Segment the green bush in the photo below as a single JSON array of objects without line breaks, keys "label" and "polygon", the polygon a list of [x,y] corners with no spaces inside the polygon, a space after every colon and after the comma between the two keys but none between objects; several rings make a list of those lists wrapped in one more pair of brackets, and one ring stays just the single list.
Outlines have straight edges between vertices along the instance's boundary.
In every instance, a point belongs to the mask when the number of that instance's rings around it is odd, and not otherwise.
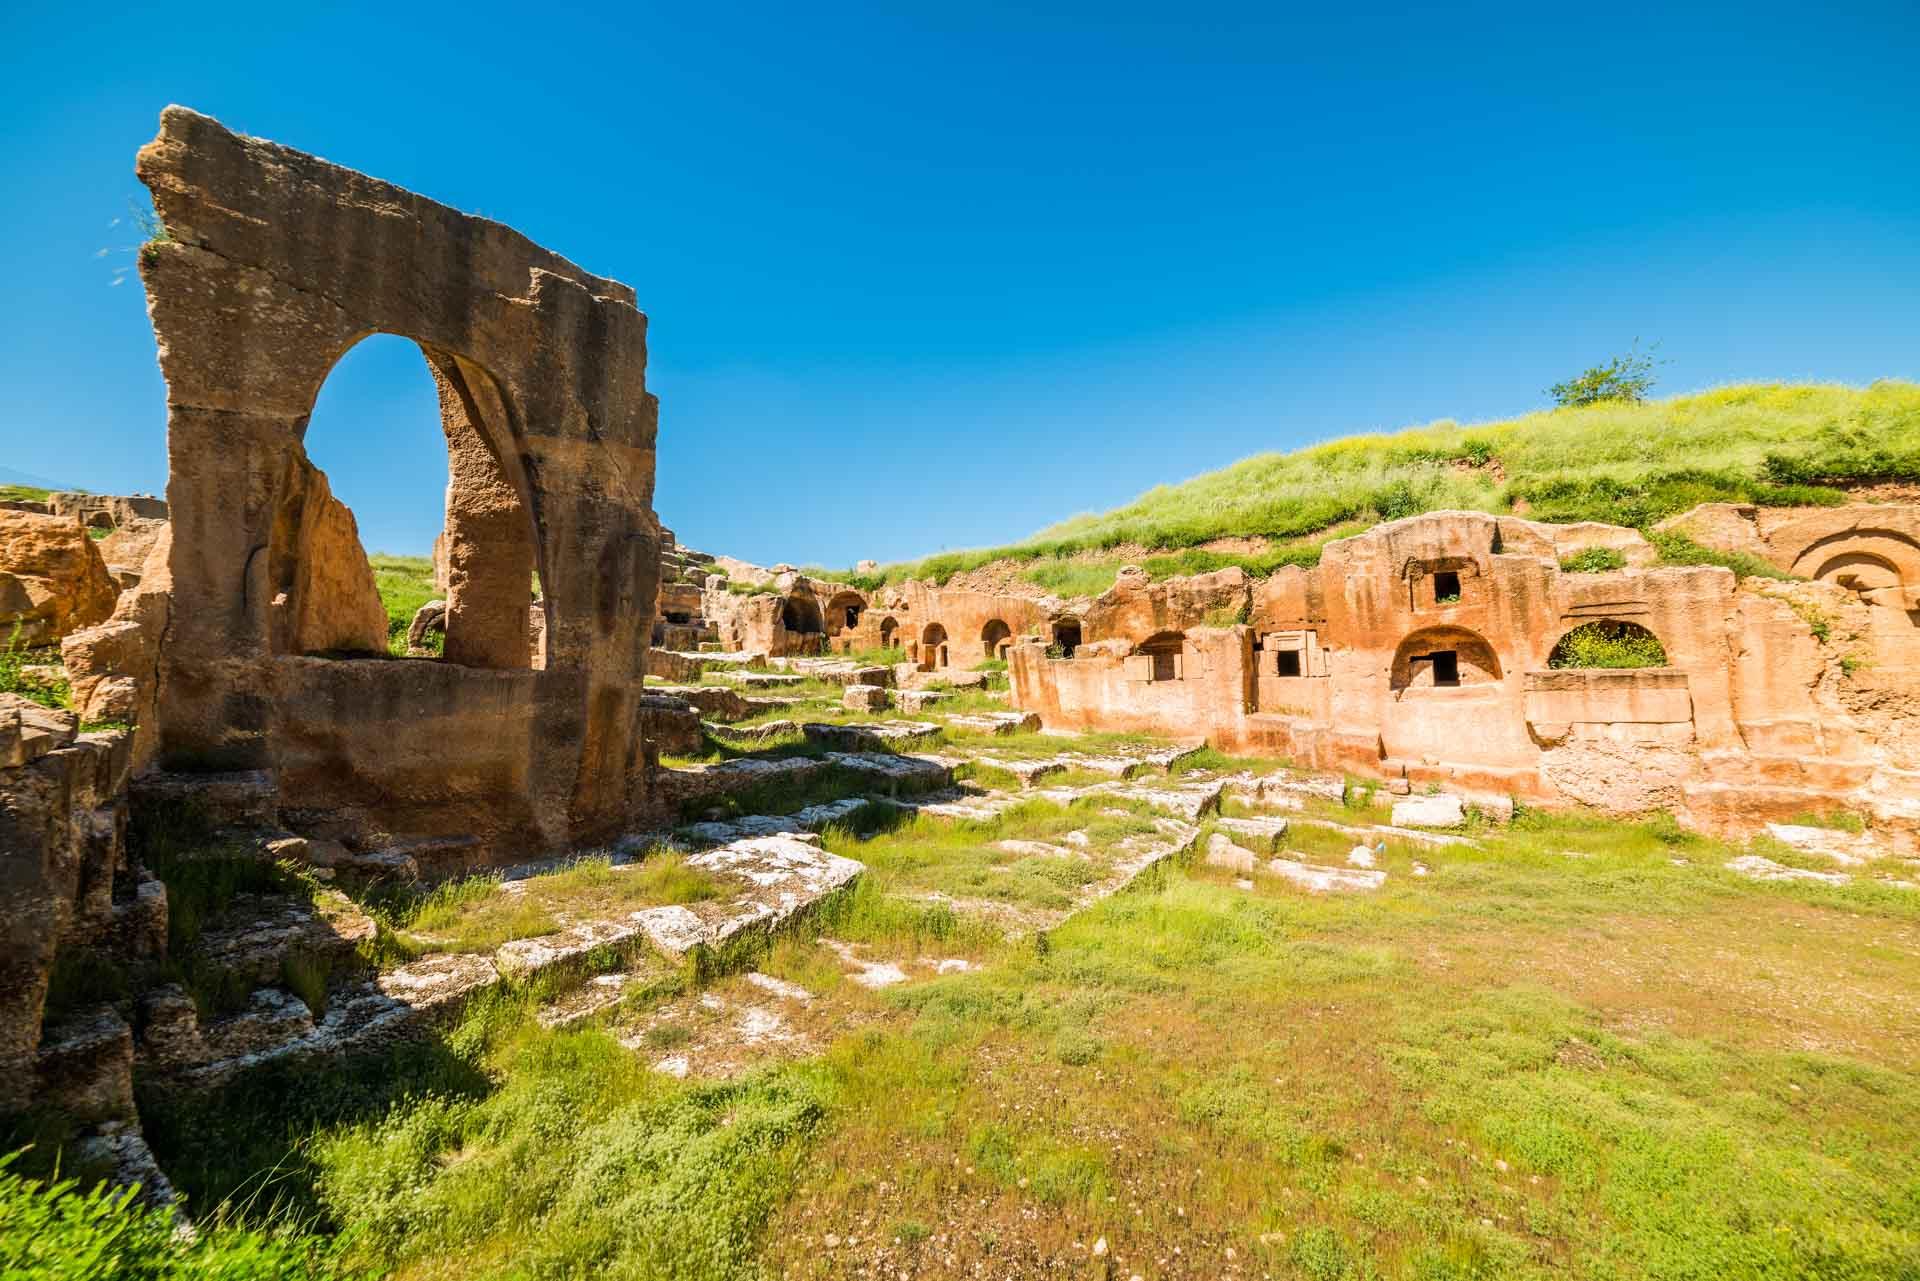
[{"label": "green bush", "polygon": [[1760,559],[1745,553],[1725,552],[1705,546],[1676,531],[1649,531],[1647,535],[1658,551],[1661,564],[1680,566],[1714,565],[1730,569],[1739,578],[1752,577],[1791,580],[1795,577]]},{"label": "green bush", "polygon": [[1564,572],[1585,574],[1608,572],[1624,568],[1627,563],[1626,556],[1615,549],[1604,547],[1590,547],[1562,561],[1560,567]]},{"label": "green bush", "polygon": [[71,1278],[75,1281],[309,1281],[374,1275],[346,1266],[343,1257],[349,1242],[310,1235],[295,1228],[257,1230],[220,1223],[202,1223],[191,1240],[178,1236],[172,1215],[135,1204],[133,1188],[114,1189],[102,1184],[83,1191],[74,1179],[43,1182],[22,1177],[12,1168],[21,1153],[0,1157],[0,1278]]},{"label": "green bush", "polygon": [[1626,355],[1615,357],[1603,364],[1591,367],[1576,377],[1554,385],[1548,390],[1559,406],[1580,407],[1611,401],[1641,403],[1655,382],[1653,371],[1659,362],[1654,360],[1651,353],[1641,354],[1636,343]]},{"label": "green bush", "polygon": [[1667,659],[1663,646],[1651,632],[1635,624],[1610,621],[1595,621],[1576,627],[1561,638],[1549,658],[1548,667],[1556,669],[1591,668],[1623,669],[1666,666]]}]

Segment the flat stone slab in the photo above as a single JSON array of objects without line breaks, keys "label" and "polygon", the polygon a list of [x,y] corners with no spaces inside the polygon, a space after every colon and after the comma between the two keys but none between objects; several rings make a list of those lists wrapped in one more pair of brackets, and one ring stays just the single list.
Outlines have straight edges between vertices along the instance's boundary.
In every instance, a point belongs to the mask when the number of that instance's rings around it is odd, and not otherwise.
[{"label": "flat stone slab", "polygon": [[1798,851],[1820,855],[1844,866],[1856,866],[1869,861],[1876,852],[1869,841],[1846,831],[1807,825],[1767,823],[1764,828],[1767,835]]},{"label": "flat stone slab", "polygon": [[511,941],[501,946],[494,955],[495,966],[504,977],[523,978],[563,964],[579,960],[599,948],[624,946],[638,935],[638,929],[632,923],[615,921],[586,921],[565,928],[553,934]]},{"label": "flat stone slab", "polygon": [[328,911],[322,912],[306,899],[289,895],[240,895],[235,898],[224,920],[202,933],[199,952],[207,961],[263,985],[278,982],[284,958],[296,951],[336,957],[353,951],[358,944],[375,936],[375,922],[342,896],[329,892],[326,896]]},{"label": "flat stone slab", "polygon": [[1849,874],[1840,872],[1824,872],[1790,867],[1758,855],[1744,855],[1731,860],[1724,865],[1727,869],[1752,879],[1763,881],[1803,881],[1835,886],[1847,885],[1852,879]]},{"label": "flat stone slab", "polygon": [[894,696],[900,711],[911,713],[921,713],[941,702],[952,699],[951,693],[943,691],[917,690],[898,690]]},{"label": "flat stone slab", "polygon": [[1063,789],[1041,790],[1037,795],[1064,805],[1091,796],[1099,796],[1141,803],[1192,822],[1217,811],[1224,792],[1224,786],[1219,780],[1203,780],[1166,787],[1137,786],[1124,783],[1108,783],[1082,789]]},{"label": "flat stone slab", "polygon": [[1367,891],[1378,889],[1386,882],[1386,871],[1364,869],[1325,867],[1294,859],[1276,858],[1267,861],[1260,870],[1279,877],[1313,893]]},{"label": "flat stone slab", "polygon": [[1427,829],[1459,827],[1466,822],[1464,804],[1459,796],[1443,794],[1402,798],[1393,802],[1391,822],[1394,827]]},{"label": "flat stone slab", "polygon": [[1046,842],[1015,839],[1005,839],[995,843],[994,848],[1001,851],[1023,857],[1043,857],[1066,858],[1079,857],[1081,852],[1076,850]]},{"label": "flat stone slab", "polygon": [[862,751],[928,741],[943,734],[942,726],[931,722],[901,721],[883,721],[866,724],[841,725],[811,722],[802,725],[802,731],[810,741],[842,751]]},{"label": "flat stone slab", "polygon": [[711,737],[727,743],[751,743],[764,742],[799,732],[799,724],[791,720],[781,719],[762,723],[752,726],[733,726],[707,721],[702,721],[702,728]]},{"label": "flat stone slab", "polygon": [[946,721],[951,728],[992,735],[1008,735],[1024,732],[1037,732],[1041,725],[1040,716],[1031,712],[1008,711],[948,715]]},{"label": "flat stone slab", "polygon": [[741,892],[732,898],[644,909],[632,914],[631,918],[657,950],[676,959],[698,948],[722,945],[749,930],[771,933],[858,877],[865,866],[789,836],[777,835],[736,841],[689,857],[688,864],[739,886]]},{"label": "flat stone slab", "polygon": [[719,845],[756,837],[816,833],[830,826],[846,821],[873,803],[864,797],[849,797],[831,802],[804,808],[790,815],[752,815],[729,821],[697,823],[678,829],[676,834],[686,841],[698,845]]},{"label": "flat stone slab", "polygon": [[827,752],[821,759],[828,763],[863,774],[872,782],[885,785],[890,792],[930,790],[947,786],[952,780],[952,768],[941,760],[915,755],[880,752]]},{"label": "flat stone slab", "polygon": [[976,764],[1013,775],[1020,783],[1023,788],[1031,788],[1047,778],[1065,773],[1068,767],[1063,758],[1055,757],[1036,759],[1006,758],[983,755],[975,758]]},{"label": "flat stone slab", "polygon": [[824,659],[796,658],[781,658],[772,660],[772,665],[783,671],[797,674],[803,677],[844,686],[860,685],[886,687],[893,685],[894,675],[892,669],[886,666],[857,664],[852,662]]},{"label": "flat stone slab", "polygon": [[713,674],[741,688],[762,689],[775,689],[795,686],[805,683],[807,677],[782,673],[757,672],[740,670],[723,670]]},{"label": "flat stone slab", "polygon": [[1263,850],[1269,854],[1279,852],[1289,825],[1287,819],[1280,817],[1231,817],[1215,819],[1216,826],[1230,833],[1236,840]]}]

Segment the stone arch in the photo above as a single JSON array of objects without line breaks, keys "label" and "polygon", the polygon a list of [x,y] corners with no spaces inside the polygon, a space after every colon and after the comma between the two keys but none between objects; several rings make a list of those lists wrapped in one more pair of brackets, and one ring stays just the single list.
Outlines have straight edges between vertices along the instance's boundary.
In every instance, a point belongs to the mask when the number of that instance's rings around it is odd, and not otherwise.
[{"label": "stone arch", "polygon": [[1149,656],[1152,660],[1152,679],[1157,682],[1181,679],[1184,674],[1182,661],[1185,648],[1185,637],[1182,631],[1162,631],[1135,645],[1134,654]]},{"label": "stone arch", "polygon": [[824,610],[824,620],[827,633],[831,636],[837,636],[843,631],[849,631],[858,627],[860,618],[869,606],[866,598],[859,593],[851,590],[841,590],[829,598]]},{"label": "stone arch", "polygon": [[895,646],[899,624],[892,616],[884,617],[879,626],[879,632],[881,648],[890,649]]},{"label": "stone arch", "polygon": [[795,590],[782,598],[781,613],[782,624],[790,636],[799,635],[816,635],[825,632],[825,621],[820,605],[810,592]]},{"label": "stone arch", "polygon": [[924,627],[920,642],[919,659],[920,670],[931,671],[946,668],[949,664],[949,648],[947,632],[939,622],[930,622]]},{"label": "stone arch", "polygon": [[[507,669],[544,666],[544,607],[532,601],[538,549],[525,472],[507,417],[506,402],[496,378],[473,361],[414,342],[435,385],[448,463],[442,543],[445,561],[444,659],[462,666]],[[297,443],[286,456],[267,548],[267,636],[273,653],[385,652],[385,636],[366,644],[375,621],[384,632],[385,616],[351,512],[330,492],[325,475],[307,456],[306,441],[314,407],[327,380],[360,345],[380,330],[355,335],[330,363],[296,426]]]},{"label": "stone arch", "polygon": [[986,659],[1004,659],[1012,641],[1012,630],[1003,620],[995,618],[990,620],[983,626],[981,638],[983,654]]},{"label": "stone arch", "polygon": [[1857,527],[1810,540],[1792,558],[1789,568],[1795,574],[1864,591],[1920,585],[1920,534],[1888,527]]},{"label": "stone arch", "polygon": [[1656,634],[1642,624],[1624,620],[1586,619],[1562,634],[1549,654],[1547,665],[1550,669],[1665,667],[1668,662],[1666,650]]},{"label": "stone arch", "polygon": [[1903,585],[1901,571],[1888,557],[1866,550],[1842,550],[1820,562],[1811,575],[1815,580],[1835,583],[1853,590],[1866,591]]},{"label": "stone arch", "polygon": [[1398,646],[1390,670],[1390,688],[1398,695],[1441,688],[1493,684],[1502,680],[1502,668],[1495,650],[1481,635],[1466,628],[1445,626],[1421,629],[1407,636]]},{"label": "stone arch", "polygon": [[[645,322],[630,287],[584,270],[506,227],[286,147],[237,135],[203,115],[171,106],[135,166],[166,233],[143,246],[138,259],[166,387],[173,611],[159,665],[157,725],[161,768],[272,769],[282,803],[357,839],[470,836],[482,851],[554,848],[622,831],[653,787],[638,703],[659,571],[659,526],[652,510],[657,403],[645,388]],[[448,663],[313,663],[276,638],[275,604],[308,514],[326,511],[302,440],[318,390],[342,354],[373,332],[405,338],[419,346],[435,376],[450,453],[458,517],[473,521],[475,557],[453,557],[463,618],[450,627]],[[533,671],[530,621],[544,634],[544,669]],[[539,572],[541,607],[529,616],[534,572]]]}]

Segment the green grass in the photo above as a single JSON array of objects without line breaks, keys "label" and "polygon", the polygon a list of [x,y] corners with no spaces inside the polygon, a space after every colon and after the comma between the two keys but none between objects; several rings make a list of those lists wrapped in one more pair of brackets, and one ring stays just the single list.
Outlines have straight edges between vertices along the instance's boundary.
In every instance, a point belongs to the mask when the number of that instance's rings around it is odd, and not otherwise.
[{"label": "green grass", "polygon": [[[21,639],[21,626],[16,622],[11,626],[4,649],[0,649],[0,693],[12,693],[50,708],[63,709],[70,705],[71,689],[65,678],[61,651],[57,645],[35,649],[26,647]],[[51,683],[27,677],[24,669],[30,666],[50,666],[61,672],[60,677]]]},{"label": "green grass", "polygon": [[1563,572],[1584,574],[1608,572],[1625,568],[1628,562],[1623,553],[1611,548],[1597,546],[1588,548],[1562,561],[1560,566]]},{"label": "green grass", "polygon": [[1555,669],[1577,669],[1584,668],[1627,669],[1665,666],[1668,659],[1663,647],[1653,634],[1636,625],[1609,621],[1582,623],[1560,639],[1549,658],[1548,667]]},{"label": "green grass", "polygon": [[342,1242],[309,1234],[296,1227],[257,1229],[212,1222],[200,1224],[191,1240],[178,1236],[173,1216],[133,1204],[134,1190],[82,1185],[72,1178],[44,1181],[25,1177],[15,1168],[16,1156],[0,1156],[0,1275],[9,1278],[139,1278],[143,1281],[306,1281],[369,1275],[344,1263]]},{"label": "green grass", "polygon": [[[1559,522],[1594,520],[1643,528],[1703,501],[1736,501],[1788,505],[1844,502],[1843,483],[1920,479],[1920,384],[1887,379],[1862,389],[1822,384],[1744,384],[1637,404],[1611,403],[1538,412],[1507,420],[1464,426],[1448,421],[1391,434],[1354,435],[1290,453],[1263,454],[1178,484],[1161,486],[1110,512],[1072,517],[1009,546],[946,553],[889,566],[865,577],[822,572],[869,588],[914,577],[938,582],[998,560],[1025,562],[1024,576],[1062,594],[1092,594],[1112,583],[1108,565],[1068,559],[1128,544],[1156,550],[1166,573],[1190,573],[1237,563],[1260,575],[1286,563],[1313,563],[1329,533],[1440,509],[1525,512],[1532,519]],[[1250,536],[1274,540],[1269,550],[1246,555],[1196,552],[1213,538]]]},{"label": "green grass", "polygon": [[476,875],[428,887],[382,884],[368,895],[364,904],[382,930],[375,963],[399,964],[433,953],[491,953],[507,942],[556,933],[566,921],[612,918],[643,906],[692,903],[719,897],[720,885],[710,874],[689,866],[681,854],[661,851],[650,854],[638,864],[615,868],[605,856],[580,860],[567,868],[504,885],[496,876]]},{"label": "green grass", "polygon": [[407,647],[407,631],[419,609],[429,601],[444,595],[435,586],[432,560],[428,557],[376,554],[369,557],[377,588],[389,620],[389,649],[396,654],[405,654]]},{"label": "green grass", "polygon": [[[205,1094],[141,1098],[154,1146],[203,1210],[231,1197],[240,1220],[331,1234],[332,1260],[401,1278],[578,1276],[708,1278],[941,1274],[948,1256],[1002,1275],[1225,1275],[1354,1278],[1904,1278],[1920,1258],[1920,1186],[1913,1167],[1920,1088],[1909,1008],[1920,974],[1920,896],[1861,878],[1846,887],[1746,881],[1718,867],[1740,848],[1685,832],[1668,817],[1632,823],[1534,813],[1443,851],[1391,841],[1380,856],[1388,884],[1373,894],[1312,896],[1260,875],[1248,891],[1206,866],[1163,866],[1130,889],[1022,943],[927,893],[1033,908],[1059,903],[1113,842],[1154,830],[1151,816],[1032,801],[984,823],[915,818],[824,834],[823,843],[868,865],[858,884],[825,904],[814,929],[887,958],[969,956],[976,968],[871,993],[854,985],[806,930],[777,940],[760,967],[808,987],[820,1052],[723,1082],[676,1081],[647,1064],[694,1041],[698,1011],[652,1025],[629,1051],[605,1028],[539,1029],[535,991],[506,985],[478,1000],[439,1038],[344,1062],[278,1065]],[[1352,807],[1320,801],[1292,817],[1288,846],[1307,858],[1339,862],[1353,838],[1322,823],[1380,816],[1356,787]],[[1006,837],[1063,843],[1069,830],[1089,833],[1090,856],[1045,859],[993,850]],[[637,874],[584,863],[550,878],[576,902]],[[1206,756],[1192,767],[1278,769],[1281,763]],[[446,890],[445,912],[498,891]],[[1109,1273],[1087,1251],[1107,1240]]]},{"label": "green grass", "polygon": [[54,491],[32,486],[6,484],[0,486],[0,501],[27,502],[45,503]]}]

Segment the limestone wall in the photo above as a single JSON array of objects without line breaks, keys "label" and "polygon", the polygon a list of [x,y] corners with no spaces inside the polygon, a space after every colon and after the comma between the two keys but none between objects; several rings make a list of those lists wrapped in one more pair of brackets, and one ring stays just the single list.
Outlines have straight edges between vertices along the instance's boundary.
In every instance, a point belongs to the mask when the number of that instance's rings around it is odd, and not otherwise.
[{"label": "limestone wall", "polygon": [[[1158,732],[1208,740],[1225,749],[1287,754],[1303,764],[1626,813],[1675,808],[1707,827],[1733,827],[1839,806],[1920,831],[1920,613],[1903,608],[1920,577],[1920,561],[1890,546],[1918,528],[1915,509],[1801,511],[1790,518],[1705,512],[1705,534],[1731,518],[1754,539],[1722,541],[1825,576],[1807,584],[1745,579],[1719,567],[1651,567],[1652,550],[1636,531],[1596,525],[1552,526],[1477,513],[1431,513],[1331,543],[1315,570],[1287,569],[1245,589],[1248,624],[1223,629],[1180,624],[1205,608],[1216,616],[1236,598],[1225,580],[1119,584],[1089,616],[1100,631],[1125,635],[1087,644],[1072,660],[1049,658],[1040,644],[1014,650],[1014,701],[1050,726]],[[1624,670],[1554,669],[1550,660],[1563,637],[1590,622],[1645,629],[1661,644],[1665,666]],[[1619,550],[1629,566],[1603,574],[1567,572],[1560,562],[1591,545]]]}]

